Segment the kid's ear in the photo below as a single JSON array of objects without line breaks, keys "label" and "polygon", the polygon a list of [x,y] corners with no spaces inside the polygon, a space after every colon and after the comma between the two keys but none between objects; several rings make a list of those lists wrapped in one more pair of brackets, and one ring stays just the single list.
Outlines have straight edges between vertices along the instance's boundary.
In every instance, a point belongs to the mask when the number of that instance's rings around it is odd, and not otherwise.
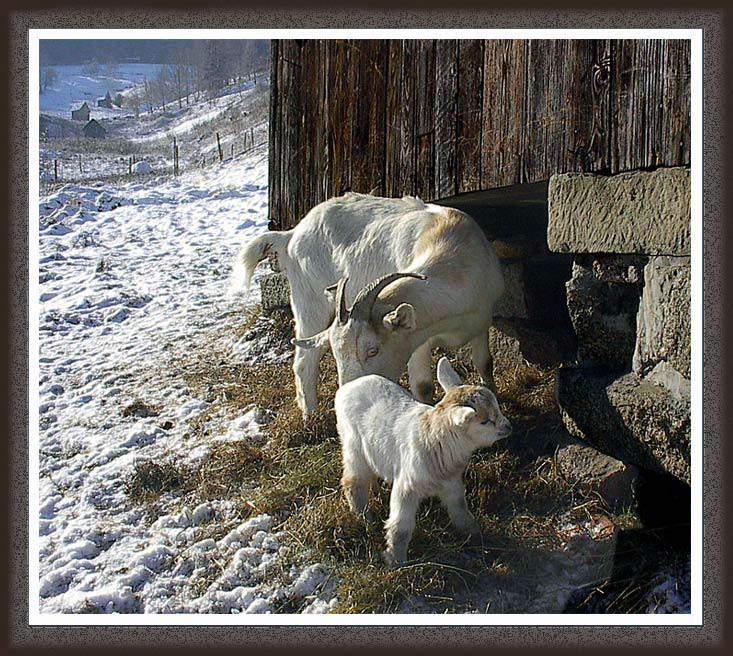
[{"label": "kid's ear", "polygon": [[390,312],[383,317],[383,324],[387,329],[395,331],[400,329],[409,330],[413,330],[416,326],[416,313],[414,307],[407,303],[402,303],[394,310]]},{"label": "kid's ear", "polygon": [[291,343],[298,348],[307,349],[321,348],[327,345],[329,341],[328,330],[327,329],[309,338],[304,338],[300,339],[296,338],[291,340]]},{"label": "kid's ear", "polygon": [[442,357],[438,362],[437,371],[437,377],[439,383],[445,392],[452,388],[459,386],[463,384],[460,378],[451,365],[446,357]]},{"label": "kid's ear", "polygon": [[452,423],[456,426],[463,426],[473,418],[476,413],[474,409],[466,406],[459,406],[451,410],[451,417]]}]

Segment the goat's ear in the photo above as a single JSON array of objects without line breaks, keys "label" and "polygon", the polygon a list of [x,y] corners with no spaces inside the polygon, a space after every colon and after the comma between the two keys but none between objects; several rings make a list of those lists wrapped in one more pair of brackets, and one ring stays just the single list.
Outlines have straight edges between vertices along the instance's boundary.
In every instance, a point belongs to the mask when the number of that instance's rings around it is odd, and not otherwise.
[{"label": "goat's ear", "polygon": [[304,349],[311,349],[325,347],[329,341],[329,331],[327,329],[309,338],[304,338],[300,339],[296,338],[291,340],[291,343],[295,346]]},{"label": "goat's ear", "polygon": [[437,373],[438,382],[445,392],[452,388],[462,385],[463,383],[458,375],[455,371],[446,357],[442,357],[438,362]]},{"label": "goat's ear", "polygon": [[385,315],[382,320],[384,327],[392,331],[400,329],[409,330],[414,330],[416,326],[416,313],[413,306],[406,303],[402,303],[393,310]]},{"label": "goat's ear", "polygon": [[475,417],[476,413],[474,409],[466,406],[459,406],[451,409],[450,414],[452,423],[456,426],[462,426],[469,422],[473,418]]}]

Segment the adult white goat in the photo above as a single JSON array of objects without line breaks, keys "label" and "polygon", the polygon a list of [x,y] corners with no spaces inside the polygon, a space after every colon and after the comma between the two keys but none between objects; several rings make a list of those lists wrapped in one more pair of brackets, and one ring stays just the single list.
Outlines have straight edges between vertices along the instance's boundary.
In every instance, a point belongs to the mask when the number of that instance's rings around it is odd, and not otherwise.
[{"label": "adult white goat", "polygon": [[[427,204],[416,198],[391,199],[348,193],[317,205],[290,231],[265,233],[248,244],[239,255],[238,268],[239,287],[247,288],[256,264],[270,254],[276,254],[279,266],[288,278],[296,329],[294,369],[298,404],[306,418],[317,406],[318,363],[330,340],[337,364],[340,385],[370,372],[397,381],[407,365],[412,393],[420,400],[429,401],[432,397],[431,350],[433,346],[458,347],[470,342],[475,365],[483,381],[493,387],[493,364],[488,345],[488,329],[491,325],[494,304],[505,290],[499,260],[479,226],[466,214],[456,209]],[[347,296],[354,299],[352,308],[347,309]]]},{"label": "adult white goat", "polygon": [[415,401],[401,386],[380,376],[372,375],[361,377],[342,386],[336,393],[335,407],[343,460],[342,486],[351,509],[358,514],[366,514],[370,488],[377,477],[393,482],[389,517],[385,525],[387,548],[384,554],[387,564],[396,565],[405,560],[420,501],[431,496],[439,496],[457,530],[473,533],[478,532],[478,526],[466,503],[463,473],[473,452],[511,434],[511,423],[501,414],[495,395],[484,386],[464,385],[445,357],[438,362],[438,380],[446,395],[435,407]]}]

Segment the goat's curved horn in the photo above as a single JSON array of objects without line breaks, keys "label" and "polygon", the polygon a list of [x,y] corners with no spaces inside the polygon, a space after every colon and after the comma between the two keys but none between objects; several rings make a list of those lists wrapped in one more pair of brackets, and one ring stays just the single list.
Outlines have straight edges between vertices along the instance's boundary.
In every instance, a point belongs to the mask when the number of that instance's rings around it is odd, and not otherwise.
[{"label": "goat's curved horn", "polygon": [[379,294],[384,288],[396,280],[402,278],[409,277],[423,280],[427,279],[426,275],[413,273],[391,273],[377,279],[365,286],[357,295],[350,311],[351,316],[363,320],[368,320],[370,316]]},{"label": "goat's curved horn", "polygon": [[345,295],[345,288],[348,278],[344,277],[339,280],[336,287],[335,298],[336,305],[338,309],[337,312],[337,317],[340,324],[345,324],[349,317],[349,311],[346,306]]}]

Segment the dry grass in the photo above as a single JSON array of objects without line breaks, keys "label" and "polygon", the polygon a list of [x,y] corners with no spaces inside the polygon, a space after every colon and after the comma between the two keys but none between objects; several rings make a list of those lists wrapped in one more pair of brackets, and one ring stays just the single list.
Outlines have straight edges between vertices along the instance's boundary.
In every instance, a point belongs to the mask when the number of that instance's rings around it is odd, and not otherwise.
[{"label": "dry grass", "polygon": [[163,493],[178,490],[190,489],[192,476],[190,469],[186,466],[170,461],[157,462],[152,460],[147,460],[135,464],[132,475],[125,481],[125,491],[130,498],[137,503],[144,504],[150,504],[159,498]]},{"label": "dry grass", "polygon": [[[579,517],[598,511],[614,517],[600,500],[571,487],[558,471],[553,454],[563,429],[554,398],[554,371],[527,366],[496,378],[502,409],[515,426],[512,439],[474,455],[465,476],[469,506],[479,520],[483,538],[477,542],[465,542],[451,531],[447,515],[436,499],[422,504],[409,554],[414,560],[398,570],[385,569],[379,557],[384,545],[382,522],[387,518],[389,491],[385,483],[373,492],[370,508],[377,519],[368,523],[350,513],[339,487],[340,450],[331,403],[336,389],[336,372],[330,355],[322,363],[319,385],[321,403],[313,420],[305,426],[294,400],[293,375],[289,364],[234,365],[214,349],[198,349],[197,360],[184,367],[185,377],[196,393],[234,416],[252,403],[273,412],[266,429],[268,440],[260,447],[241,442],[215,444],[200,468],[189,476],[189,488],[181,487],[186,503],[226,497],[238,503],[242,517],[266,512],[282,518],[281,528],[289,543],[292,562],[326,561],[338,581],[339,612],[354,613],[407,611],[426,608],[439,612],[459,612],[470,607],[472,591],[490,582],[530,579],[535,560],[547,551],[561,548],[557,519],[575,508]],[[284,315],[264,331],[255,310],[233,330],[237,336],[266,333],[269,344],[288,344],[292,331],[291,319]],[[146,482],[152,473],[140,474],[130,489],[131,497],[143,501],[180,482],[173,471],[160,484]],[[464,380],[476,382],[475,375],[461,354],[451,358]],[[619,520],[633,524],[633,514],[628,510]],[[205,430],[206,415],[193,430]]]}]

